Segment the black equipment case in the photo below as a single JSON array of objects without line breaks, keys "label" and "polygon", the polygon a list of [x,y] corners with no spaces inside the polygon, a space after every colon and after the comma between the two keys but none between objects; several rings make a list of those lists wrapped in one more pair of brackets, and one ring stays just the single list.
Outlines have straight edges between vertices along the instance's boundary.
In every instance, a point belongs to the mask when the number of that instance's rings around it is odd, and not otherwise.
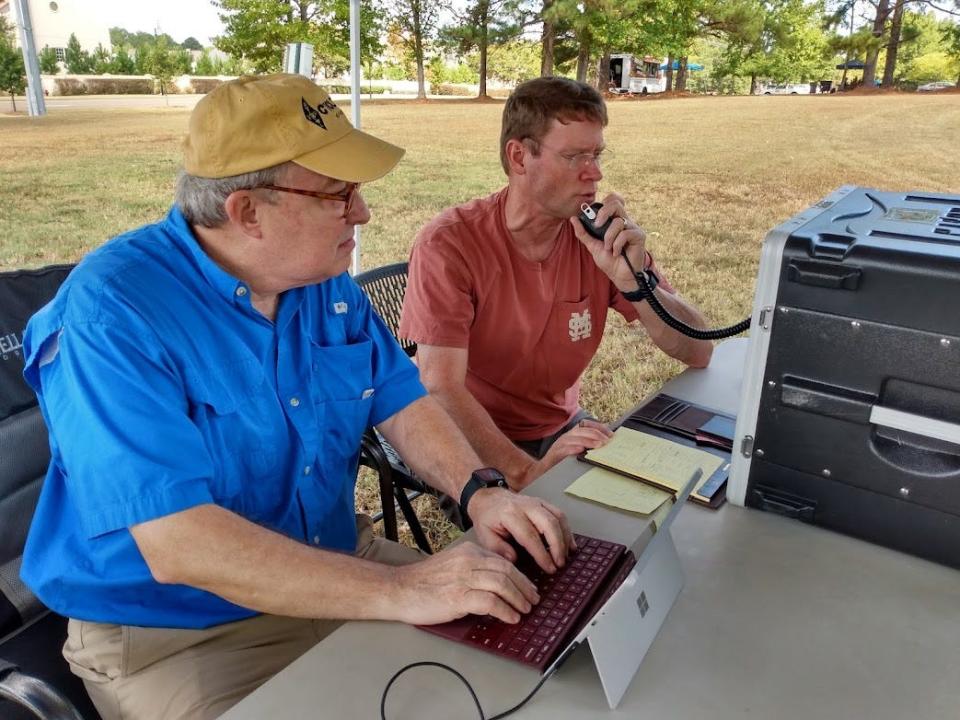
[{"label": "black equipment case", "polygon": [[728,493],[731,502],[782,514],[960,568],[960,196],[886,192],[846,186],[768,233],[762,251]]}]

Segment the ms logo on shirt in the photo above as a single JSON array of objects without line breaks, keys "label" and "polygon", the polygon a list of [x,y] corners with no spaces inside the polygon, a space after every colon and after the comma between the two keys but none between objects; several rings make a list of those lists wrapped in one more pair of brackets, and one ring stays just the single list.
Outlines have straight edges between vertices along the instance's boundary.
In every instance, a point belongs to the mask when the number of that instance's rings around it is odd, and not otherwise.
[{"label": "ms logo on shirt", "polygon": [[585,309],[582,313],[572,312],[568,325],[570,338],[572,342],[577,342],[591,337],[592,323],[589,309]]}]

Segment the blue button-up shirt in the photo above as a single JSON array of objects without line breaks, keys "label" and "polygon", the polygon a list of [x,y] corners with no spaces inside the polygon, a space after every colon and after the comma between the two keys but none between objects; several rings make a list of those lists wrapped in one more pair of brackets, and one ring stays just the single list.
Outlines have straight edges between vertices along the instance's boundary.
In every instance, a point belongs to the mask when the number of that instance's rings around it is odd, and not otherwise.
[{"label": "blue button-up shirt", "polygon": [[[156,583],[127,528],[131,526],[205,503],[214,503],[298,541],[349,552],[355,549],[354,486],[361,434],[368,425],[380,423],[425,393],[418,372],[348,275],[281,294],[275,322],[270,322],[251,305],[249,287],[217,266],[200,247],[180,212],[174,208],[164,221],[118,237],[86,257],[71,274],[53,301],[32,318],[25,334],[26,378],[36,391],[50,434],[52,459],[24,551],[22,578],[45,604],[65,616],[93,621],[160,627],[200,628],[248,617],[255,613],[198,588]],[[203,547],[189,547],[182,552],[203,553]]]}]

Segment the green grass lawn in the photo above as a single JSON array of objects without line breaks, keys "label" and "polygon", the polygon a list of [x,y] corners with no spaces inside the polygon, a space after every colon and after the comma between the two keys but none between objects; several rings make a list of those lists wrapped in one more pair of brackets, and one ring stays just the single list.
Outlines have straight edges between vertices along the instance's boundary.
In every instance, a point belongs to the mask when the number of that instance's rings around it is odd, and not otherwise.
[{"label": "green grass lawn", "polygon": [[[650,249],[673,284],[700,307],[714,325],[727,325],[749,315],[760,246],[766,231],[840,186],[849,183],[891,190],[927,190],[960,193],[960,96],[889,95],[869,96],[716,97],[612,102],[606,139],[612,155],[601,190],[621,192],[632,215],[648,232]],[[44,118],[0,117],[0,270],[76,259],[114,234],[160,217],[169,206],[181,139],[189,112],[175,109],[144,110],[56,111]],[[446,102],[423,103],[387,102],[363,106],[363,127],[408,149],[397,171],[364,189],[374,217],[362,234],[362,267],[367,268],[406,258],[416,230],[443,207],[498,189],[504,181],[498,158],[500,103]],[[681,369],[677,363],[651,351],[642,331],[612,317],[601,350],[584,377],[584,406],[608,421]]]}]

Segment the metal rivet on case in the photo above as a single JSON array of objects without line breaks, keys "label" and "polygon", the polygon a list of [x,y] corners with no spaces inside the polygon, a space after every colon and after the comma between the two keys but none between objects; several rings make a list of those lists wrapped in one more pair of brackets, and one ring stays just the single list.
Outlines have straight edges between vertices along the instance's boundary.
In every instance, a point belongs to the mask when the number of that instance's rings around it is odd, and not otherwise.
[{"label": "metal rivet on case", "polygon": [[950,340],[946,338],[942,338],[940,341],[941,346],[946,348],[950,347],[951,343],[951,341]]},{"label": "metal rivet on case", "polygon": [[764,452],[763,450],[758,448],[758,449],[755,450],[755,455],[759,457],[763,457],[764,456]]},{"label": "metal rivet on case", "polygon": [[828,478],[831,477],[831,473],[832,474],[830,470],[825,468],[821,472],[823,476]]},{"label": "metal rivet on case", "polygon": [[910,492],[909,488],[905,487],[901,487],[899,491],[902,497],[909,497]]},{"label": "metal rivet on case", "polygon": [[861,325],[859,321],[852,321],[851,324],[852,328],[856,329],[860,329]]}]

